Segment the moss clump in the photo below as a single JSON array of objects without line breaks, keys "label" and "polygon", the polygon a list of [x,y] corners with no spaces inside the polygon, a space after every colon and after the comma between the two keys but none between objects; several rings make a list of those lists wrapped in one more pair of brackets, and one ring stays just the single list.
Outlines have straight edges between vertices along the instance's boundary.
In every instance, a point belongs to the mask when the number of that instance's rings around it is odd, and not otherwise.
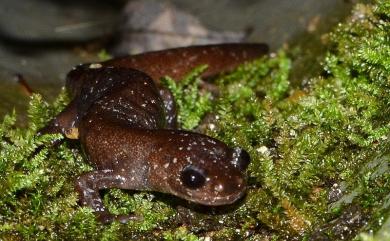
[{"label": "moss clump", "polygon": [[172,93],[175,97],[177,107],[181,110],[178,114],[178,121],[183,129],[192,129],[198,125],[204,115],[211,110],[211,97],[210,93],[205,92],[201,93],[199,91],[199,86],[201,79],[199,75],[208,67],[204,65],[196,68],[190,73],[178,84],[172,79],[168,77],[164,77],[162,80],[162,84],[170,89]]},{"label": "moss clump", "polygon": [[104,201],[114,214],[133,212],[145,219],[124,225],[116,223],[105,225],[97,223],[90,209],[79,207],[72,180],[81,173],[91,169],[83,160],[77,144],[67,141],[54,147],[51,143],[63,137],[56,135],[36,137],[34,133],[68,102],[64,92],[53,105],[49,106],[37,95],[32,98],[29,111],[29,129],[18,129],[15,125],[15,114],[7,115],[0,127],[0,239],[11,240],[62,240],[66,239],[119,240],[129,239],[140,240],[199,240],[211,238],[215,240],[236,239],[259,240],[311,239],[334,240],[340,239],[387,240],[390,215],[390,172],[388,168],[390,148],[389,136],[390,126],[390,78],[390,5],[388,1],[378,0],[372,5],[357,5],[350,19],[344,24],[339,25],[329,36],[330,41],[328,54],[324,60],[322,74],[311,79],[305,86],[300,88],[288,85],[293,61],[286,50],[242,66],[232,73],[219,77],[215,80],[219,90],[218,98],[210,99],[211,94],[206,91],[199,91],[199,74],[205,69],[201,66],[178,84],[166,77],[165,82],[177,97],[182,127],[189,129],[197,127],[206,113],[213,113],[213,118],[202,124],[204,132],[230,144],[241,146],[250,152],[252,162],[249,167],[249,190],[245,199],[231,207],[213,208],[201,207],[181,201],[169,195],[109,190],[104,195]]}]

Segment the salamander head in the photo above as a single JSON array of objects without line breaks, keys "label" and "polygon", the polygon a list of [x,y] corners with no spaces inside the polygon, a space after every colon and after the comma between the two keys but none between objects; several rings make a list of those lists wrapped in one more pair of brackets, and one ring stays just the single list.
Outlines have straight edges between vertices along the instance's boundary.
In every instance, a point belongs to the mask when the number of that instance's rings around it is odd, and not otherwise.
[{"label": "salamander head", "polygon": [[224,143],[210,137],[204,135],[188,132],[182,132],[176,136],[175,141],[167,141],[167,154],[160,156],[164,160],[159,168],[164,169],[164,174],[160,175],[160,185],[164,186],[162,191],[168,192],[185,199],[200,204],[213,206],[231,204],[243,196],[246,189],[246,184],[245,171],[250,161],[249,153],[240,148],[230,148]]}]

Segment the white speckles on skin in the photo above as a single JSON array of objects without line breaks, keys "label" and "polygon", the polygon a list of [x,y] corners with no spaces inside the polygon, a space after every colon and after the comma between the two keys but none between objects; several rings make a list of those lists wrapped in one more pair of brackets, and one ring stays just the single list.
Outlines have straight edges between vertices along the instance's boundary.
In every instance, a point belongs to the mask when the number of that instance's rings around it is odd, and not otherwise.
[{"label": "white speckles on skin", "polygon": [[224,188],[225,187],[221,184],[216,185],[214,186],[214,190],[217,192],[222,192]]},{"label": "white speckles on skin", "polygon": [[188,58],[188,62],[192,62],[197,60],[198,58],[198,56],[196,55],[194,55]]},{"label": "white speckles on skin", "polygon": [[177,158],[175,158],[177,157],[173,158],[172,162],[175,164],[176,162],[177,164]]},{"label": "white speckles on skin", "polygon": [[166,169],[169,167],[170,163],[169,162],[165,164],[162,166]]},{"label": "white speckles on skin", "polygon": [[155,163],[153,166],[153,169],[157,169],[158,167],[157,163],[156,165]]},{"label": "white speckles on skin", "polygon": [[96,208],[96,211],[103,212],[105,211],[105,208],[103,206],[101,207]]},{"label": "white speckles on skin", "polygon": [[182,150],[183,150],[183,147],[180,147],[177,149]]},{"label": "white speckles on skin", "polygon": [[233,58],[237,58],[237,56],[235,52],[234,51],[230,51],[232,52],[229,52],[229,55]]},{"label": "white speckles on skin", "polygon": [[192,149],[189,145],[186,149],[189,151]]},{"label": "white speckles on skin", "polygon": [[126,180],[123,176],[119,175],[116,175],[115,178],[123,182],[124,181]]},{"label": "white speckles on skin", "polygon": [[212,144],[216,144],[216,142],[212,139],[208,139],[207,141]]}]

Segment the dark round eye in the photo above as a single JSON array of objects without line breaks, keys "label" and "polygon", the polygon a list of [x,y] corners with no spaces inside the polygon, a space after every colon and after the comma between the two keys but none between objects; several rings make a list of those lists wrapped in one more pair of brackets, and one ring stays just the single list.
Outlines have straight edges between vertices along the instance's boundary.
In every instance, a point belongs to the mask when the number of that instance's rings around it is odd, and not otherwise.
[{"label": "dark round eye", "polygon": [[236,147],[235,149],[234,147],[233,158],[233,164],[239,168],[239,170],[243,171],[246,170],[246,169],[250,163],[250,155],[244,150],[238,147]]},{"label": "dark round eye", "polygon": [[196,189],[202,187],[205,183],[206,179],[204,173],[203,175],[202,171],[192,166],[186,166],[181,173],[180,179],[185,186],[191,189]]}]

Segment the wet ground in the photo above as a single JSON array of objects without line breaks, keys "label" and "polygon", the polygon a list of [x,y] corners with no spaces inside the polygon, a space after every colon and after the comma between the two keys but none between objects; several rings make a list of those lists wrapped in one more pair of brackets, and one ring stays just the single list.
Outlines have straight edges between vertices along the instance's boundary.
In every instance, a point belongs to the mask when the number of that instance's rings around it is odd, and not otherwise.
[{"label": "wet ground", "polygon": [[[78,63],[92,61],[97,59],[97,52],[103,48],[112,49],[120,30],[123,17],[121,14],[127,1],[86,1],[12,0],[0,0],[0,117],[15,108],[19,111],[25,109],[28,98],[17,83],[15,74],[22,74],[31,86],[34,91],[41,93],[50,100],[55,97],[64,83],[64,79],[70,68]],[[301,45],[316,46],[319,38],[311,38],[306,36],[314,35],[319,36],[330,29],[348,13],[353,3],[349,1],[335,0],[281,0],[277,1],[269,0],[218,0],[214,1],[200,0],[196,1],[186,0],[171,0],[172,4],[179,9],[198,18],[201,24],[211,31],[221,32],[228,31],[239,33],[247,33],[245,41],[266,42],[275,50],[287,43],[292,44],[297,43]]]}]

